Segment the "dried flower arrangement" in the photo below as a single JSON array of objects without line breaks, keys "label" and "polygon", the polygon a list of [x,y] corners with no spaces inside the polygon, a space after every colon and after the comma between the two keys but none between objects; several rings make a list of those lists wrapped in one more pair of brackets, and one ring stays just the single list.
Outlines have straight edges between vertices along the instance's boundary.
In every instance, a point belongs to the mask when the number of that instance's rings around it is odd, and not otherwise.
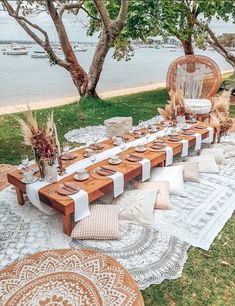
[{"label": "dried flower arrangement", "polygon": [[161,108],[158,108],[158,111],[161,116],[166,120],[173,119],[174,121],[177,117],[178,116],[185,116],[186,112],[187,112],[183,102],[182,94],[180,90],[177,90],[175,91],[172,90],[169,92],[170,100],[166,101],[169,103],[165,106],[165,109]]},{"label": "dried flower arrangement", "polygon": [[[56,151],[57,153],[54,131],[53,116],[53,112],[48,116],[47,121],[45,127],[40,127],[37,121],[36,115],[35,117],[32,112],[29,108],[26,114],[26,121],[18,117],[16,118],[19,123],[22,134],[24,138],[24,144],[31,146],[34,152],[35,156],[35,160],[39,166],[40,172],[41,172],[44,163],[46,163],[51,166],[55,163],[56,157]],[[42,177],[42,172],[41,175]]]},{"label": "dried flower arrangement", "polygon": [[233,125],[233,121],[229,116],[230,97],[231,93],[230,91],[223,91],[222,94],[217,96],[213,98],[212,103],[212,110],[210,116],[210,122],[216,125],[217,131],[217,141],[220,142],[222,136],[225,135],[232,129]]}]

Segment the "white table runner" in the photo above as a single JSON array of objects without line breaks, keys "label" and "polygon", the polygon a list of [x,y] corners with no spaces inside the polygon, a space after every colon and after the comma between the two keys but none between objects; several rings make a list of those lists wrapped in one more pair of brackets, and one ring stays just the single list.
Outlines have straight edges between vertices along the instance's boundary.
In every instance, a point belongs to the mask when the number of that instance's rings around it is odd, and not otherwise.
[{"label": "white table runner", "polygon": [[207,128],[208,132],[208,137],[202,141],[204,142],[202,143],[208,143],[209,144],[213,142],[214,138],[214,128],[210,127]]},{"label": "white table runner", "polygon": [[200,150],[201,149],[202,139],[202,135],[200,133],[196,133],[193,135],[196,139],[195,147],[195,151]]},{"label": "white table runner", "polygon": [[183,146],[182,149],[181,157],[184,157],[188,155],[189,147],[189,141],[185,139],[183,139],[179,142],[181,142]]}]

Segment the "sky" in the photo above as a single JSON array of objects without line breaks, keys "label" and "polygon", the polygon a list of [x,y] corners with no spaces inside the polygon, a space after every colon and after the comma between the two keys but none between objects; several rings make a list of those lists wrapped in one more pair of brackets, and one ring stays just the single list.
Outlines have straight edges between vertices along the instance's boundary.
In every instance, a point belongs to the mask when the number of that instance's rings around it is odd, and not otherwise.
[{"label": "sky", "polygon": [[[97,41],[97,35],[91,37],[87,37],[86,33],[86,29],[84,25],[86,22],[86,15],[83,11],[77,16],[70,14],[64,14],[64,17],[63,17],[67,32],[71,41],[87,41],[92,42]],[[29,36],[21,28],[13,18],[8,16],[6,12],[0,11],[0,40],[30,40]],[[48,33],[52,41],[58,41],[58,40],[54,26],[49,17],[45,12],[35,17],[30,20],[38,24],[45,29]],[[211,28],[216,34],[229,33],[235,33],[235,25],[231,21],[227,23],[214,19],[211,24]]]}]

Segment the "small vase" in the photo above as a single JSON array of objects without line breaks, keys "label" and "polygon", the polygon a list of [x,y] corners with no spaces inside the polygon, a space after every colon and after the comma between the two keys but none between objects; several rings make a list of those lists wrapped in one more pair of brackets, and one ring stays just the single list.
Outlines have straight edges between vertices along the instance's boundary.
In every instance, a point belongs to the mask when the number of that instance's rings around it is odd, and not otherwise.
[{"label": "small vase", "polygon": [[57,165],[55,164],[52,165],[46,164],[46,179],[51,183],[53,183],[57,182]]}]

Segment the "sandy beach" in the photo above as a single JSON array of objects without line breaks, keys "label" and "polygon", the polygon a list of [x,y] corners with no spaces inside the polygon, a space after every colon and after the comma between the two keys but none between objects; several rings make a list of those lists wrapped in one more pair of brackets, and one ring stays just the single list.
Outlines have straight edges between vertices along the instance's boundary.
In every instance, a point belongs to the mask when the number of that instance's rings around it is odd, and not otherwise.
[{"label": "sandy beach", "polygon": [[[104,98],[114,97],[118,96],[131,94],[140,92],[153,90],[159,88],[163,88],[166,86],[164,81],[160,83],[154,84],[149,84],[149,85],[130,88],[123,89],[114,91],[102,92],[99,93],[100,97],[106,99]],[[48,108],[63,105],[69,104],[77,101],[78,103],[80,98],[77,96],[70,96],[72,97],[54,99],[50,100],[45,100],[40,102],[36,102],[30,103],[28,104],[32,110]],[[27,104],[20,104],[22,105],[16,104],[18,105],[15,105],[0,107],[0,115],[20,112],[28,110],[27,109]]]},{"label": "sandy beach", "polygon": [[[131,94],[141,92],[153,90],[160,88],[164,88],[167,84],[164,82],[157,82],[159,83],[150,84],[148,85],[121,89],[110,91],[99,92],[100,97],[102,98],[106,98],[119,96]],[[71,97],[53,99],[41,101],[42,102],[33,102],[28,104],[32,110],[41,109],[59,106],[69,104],[75,102],[79,102],[79,96],[69,96]],[[27,104],[15,104],[17,105],[12,105],[1,107],[0,108],[0,115],[1,115],[20,112],[27,110]],[[233,72],[233,70],[229,69],[230,70],[225,70],[220,73],[224,74],[228,74]]]}]

